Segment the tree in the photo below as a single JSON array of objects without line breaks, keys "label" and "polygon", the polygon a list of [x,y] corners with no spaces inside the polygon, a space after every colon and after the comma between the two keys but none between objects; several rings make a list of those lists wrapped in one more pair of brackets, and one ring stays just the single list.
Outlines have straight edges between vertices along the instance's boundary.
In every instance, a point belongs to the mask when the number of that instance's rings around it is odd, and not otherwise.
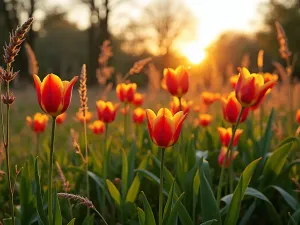
[{"label": "tree", "polygon": [[123,39],[129,43],[124,47],[130,51],[134,45],[137,51],[148,51],[155,55],[163,56],[164,66],[170,65],[170,56],[176,48],[176,43],[181,40],[187,40],[192,38],[195,31],[195,19],[191,11],[187,7],[183,0],[152,0],[145,8],[142,15],[130,22],[123,33]]}]

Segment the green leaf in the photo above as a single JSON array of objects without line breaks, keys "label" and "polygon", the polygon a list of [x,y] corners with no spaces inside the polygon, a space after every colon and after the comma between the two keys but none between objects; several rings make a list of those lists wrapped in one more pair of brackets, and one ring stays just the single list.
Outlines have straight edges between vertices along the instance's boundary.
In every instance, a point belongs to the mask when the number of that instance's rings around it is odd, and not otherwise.
[{"label": "green leaf", "polygon": [[206,222],[205,222],[199,225],[210,225],[217,222],[217,220],[211,220]]},{"label": "green leaf", "polygon": [[67,225],[74,225],[75,224],[75,220],[77,219],[73,218]]},{"label": "green leaf", "polygon": [[133,182],[134,176],[135,163],[136,159],[136,155],[137,149],[136,142],[133,142],[130,150],[127,157],[128,163],[128,184],[131,184]]},{"label": "green leaf", "polygon": [[37,204],[37,210],[40,221],[44,224],[42,225],[48,225],[49,223],[48,219],[45,213],[44,208],[42,195],[40,183],[40,178],[38,168],[38,158],[36,158],[35,165],[35,175],[36,191],[35,196],[36,194]]},{"label": "green leaf", "polygon": [[[181,199],[183,198],[184,194],[183,192],[176,201],[173,208],[172,209],[170,215],[164,219],[168,220],[167,225],[171,225],[175,224],[175,223],[177,216],[178,212],[179,214]],[[193,223],[191,219],[183,217],[184,218],[180,218],[180,221],[183,223],[181,224],[189,225],[193,225]]]},{"label": "green leaf", "polygon": [[[173,177],[172,173],[168,170],[166,166],[164,166],[163,170],[163,174],[166,186],[168,186],[165,188],[169,189],[171,186],[175,178]],[[160,168],[160,164],[161,164],[159,159],[158,159],[153,155],[151,155],[151,156],[153,160],[157,166],[159,168]],[[175,183],[175,188],[174,190],[177,195],[179,195],[181,192],[181,190],[178,184],[177,183],[176,181]]]},{"label": "green leaf", "polygon": [[247,225],[249,221],[249,220],[253,213],[256,207],[256,200],[254,200],[252,204],[251,203],[250,208],[249,206],[241,219],[240,223],[238,224],[241,225]]},{"label": "green leaf", "polygon": [[299,224],[300,218],[300,209],[298,209],[294,214],[290,216],[290,220],[288,225],[295,225]]},{"label": "green leaf", "polygon": [[139,225],[145,225],[145,215],[144,211],[140,208],[139,207],[137,208],[138,212]]},{"label": "green leaf", "polygon": [[262,184],[260,184],[264,187],[272,183],[280,173],[286,161],[289,154],[292,149],[293,142],[289,142],[281,146],[273,152],[271,156],[267,159],[263,172],[263,177]]},{"label": "green leaf", "polygon": [[299,203],[296,199],[283,189],[281,187],[273,185],[274,186],[270,186],[273,188],[278,191],[290,207],[295,211],[300,207]]},{"label": "green leaf", "polygon": [[145,194],[144,193],[143,191],[142,193],[143,203],[144,207],[145,219],[145,223],[143,224],[148,225],[156,225],[156,224],[152,210],[150,205]]},{"label": "green leaf", "polygon": [[127,157],[126,153],[124,149],[121,150],[122,154],[122,180],[121,185],[122,195],[125,199],[126,193],[127,195],[128,185],[128,164]]},{"label": "green leaf", "polygon": [[239,215],[241,203],[243,199],[247,187],[248,187],[257,164],[261,158],[258,159],[250,163],[245,169],[242,174],[239,182],[233,194],[233,196],[229,206],[227,215],[225,221],[224,225],[236,225]]},{"label": "green leaf", "polygon": [[62,225],[62,218],[60,206],[56,190],[53,192],[55,193],[53,197],[54,197],[54,205],[55,207],[53,213],[54,217],[53,215],[54,221],[53,220],[54,224],[55,225]]},{"label": "green leaf", "polygon": [[272,125],[274,118],[274,109],[273,107],[269,117],[267,125],[263,138],[261,140],[261,144],[262,148],[261,151],[261,155],[260,155],[263,159],[263,163],[265,159],[266,159],[271,140],[273,133],[272,129]]},{"label": "green leaf", "polygon": [[174,192],[174,188],[175,180],[174,180],[168,195],[167,201],[164,209],[163,220],[163,224],[166,224],[167,217],[168,219],[171,211],[173,196]]},{"label": "green leaf", "polygon": [[[135,202],[136,199],[138,194],[141,182],[141,177],[137,174],[134,179],[127,193],[126,200],[126,202]],[[141,169],[145,169],[147,167],[149,156],[147,155],[140,164],[138,168]]]},{"label": "green leaf", "polygon": [[199,194],[200,182],[200,178],[199,169],[198,169],[195,175],[193,183],[193,199],[192,197],[193,203],[193,221],[195,221],[196,213],[196,208]]},{"label": "green leaf", "polygon": [[217,224],[220,225],[222,224],[221,218],[218,206],[214,195],[210,185],[205,175],[204,171],[200,171],[200,194],[201,200],[202,218],[204,222],[206,222],[214,219],[217,220]]},{"label": "green leaf", "polygon": [[21,216],[21,224],[22,224],[26,225],[31,223],[30,222],[34,217],[36,213],[35,204],[33,195],[32,190],[32,180],[30,172],[31,172],[30,166],[28,161],[26,161],[25,165],[22,170],[20,178],[20,196]]},{"label": "green leaf", "polygon": [[108,189],[112,197],[118,206],[120,206],[121,202],[121,198],[120,193],[119,191],[111,181],[107,179],[106,182],[106,183],[108,187]]}]

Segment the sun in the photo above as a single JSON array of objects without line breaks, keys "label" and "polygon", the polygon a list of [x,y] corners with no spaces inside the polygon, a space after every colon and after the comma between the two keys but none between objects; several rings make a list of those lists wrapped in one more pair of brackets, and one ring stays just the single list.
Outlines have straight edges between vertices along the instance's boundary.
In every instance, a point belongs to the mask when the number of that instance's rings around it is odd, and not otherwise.
[{"label": "sun", "polygon": [[194,64],[198,64],[202,62],[206,56],[206,53],[204,49],[200,47],[196,44],[189,44],[185,46],[181,49],[182,56],[183,54],[190,62]]}]

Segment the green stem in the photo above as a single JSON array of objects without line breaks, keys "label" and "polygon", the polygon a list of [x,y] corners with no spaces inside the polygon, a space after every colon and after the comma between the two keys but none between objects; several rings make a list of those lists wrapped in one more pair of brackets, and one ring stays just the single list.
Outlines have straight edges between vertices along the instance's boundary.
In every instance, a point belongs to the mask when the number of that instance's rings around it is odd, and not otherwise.
[{"label": "green stem", "polygon": [[[84,132],[85,148],[85,162],[86,178],[86,190],[87,198],[90,199],[89,187],[89,183],[88,168],[89,163],[88,158],[88,150],[87,133],[87,127],[86,118],[84,114]],[[87,217],[89,218],[90,213],[90,209],[88,207],[87,212]]]},{"label": "green stem", "polygon": [[98,214],[105,224],[106,225],[108,225],[106,221],[100,212],[94,207],[92,209]]},{"label": "green stem", "polygon": [[[230,159],[232,158],[232,154],[231,150],[235,134],[241,119],[241,117],[245,109],[246,108],[242,107],[235,125],[234,126],[232,133],[232,137],[231,138],[227,149],[226,156],[223,162],[223,165],[222,165],[220,178],[217,193],[217,203],[219,207],[220,205],[221,195],[222,191],[224,176],[225,169],[225,165],[226,165],[229,154],[230,152]],[[230,167],[232,167],[232,159],[230,162]],[[229,178],[232,179],[232,178],[233,177]]]},{"label": "green stem", "polygon": [[264,137],[263,136],[263,126],[264,112],[264,104],[261,104],[260,109],[260,138]]},{"label": "green stem", "polygon": [[127,114],[130,113],[126,111],[127,109],[127,103],[124,103],[124,112],[125,110],[124,119],[124,141],[123,145],[124,149],[127,141],[126,135],[127,137]]},{"label": "green stem", "polygon": [[49,224],[52,225],[53,218],[52,203],[53,203],[52,198],[52,186],[53,174],[54,148],[55,133],[56,123],[56,118],[54,115],[52,118],[52,130],[51,134],[50,151],[49,165],[48,178],[48,216]]},{"label": "green stem", "polygon": [[164,161],[164,153],[165,149],[163,148],[161,148],[161,158],[160,175],[160,182],[159,199],[159,225],[162,225],[163,217],[163,177]]},{"label": "green stem", "polygon": [[106,196],[106,185],[107,169],[107,163],[109,162],[106,162],[107,145],[108,131],[108,125],[106,122],[105,127],[105,132],[103,152],[103,176],[104,182],[103,186],[102,199],[102,212],[105,216],[105,212]]},{"label": "green stem", "polygon": [[40,156],[39,155],[40,140],[40,134],[36,134],[36,157]]},{"label": "green stem", "polygon": [[70,199],[68,199],[68,205],[70,217],[71,221],[73,218],[72,207]]}]

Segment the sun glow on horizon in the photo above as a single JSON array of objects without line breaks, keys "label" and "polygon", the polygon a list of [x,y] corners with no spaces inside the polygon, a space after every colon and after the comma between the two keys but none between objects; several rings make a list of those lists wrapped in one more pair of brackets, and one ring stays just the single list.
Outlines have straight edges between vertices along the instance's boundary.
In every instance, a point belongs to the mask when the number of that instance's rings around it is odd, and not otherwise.
[{"label": "sun glow on horizon", "polygon": [[206,55],[205,49],[200,47],[197,43],[192,43],[185,45],[180,51],[182,55],[186,57],[190,62],[194,64],[198,64],[202,62],[205,59]]}]

